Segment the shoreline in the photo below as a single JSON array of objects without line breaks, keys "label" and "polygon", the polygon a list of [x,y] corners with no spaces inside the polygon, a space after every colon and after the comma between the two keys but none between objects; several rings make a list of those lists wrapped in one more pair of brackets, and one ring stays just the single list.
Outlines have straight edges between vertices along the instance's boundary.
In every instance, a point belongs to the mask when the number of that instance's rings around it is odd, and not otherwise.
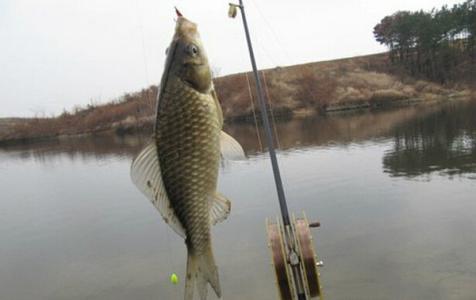
[{"label": "shoreline", "polygon": [[[273,68],[260,70],[270,117],[274,121],[283,121],[299,118],[330,115],[358,111],[375,110],[413,105],[423,105],[428,103],[452,101],[456,99],[476,99],[476,83],[461,81],[444,84],[440,84],[416,77],[394,68],[388,58],[388,53],[378,54]],[[99,135],[103,133],[114,134],[119,136],[142,132],[152,132],[153,128],[158,88],[155,84],[138,91],[129,93],[103,104],[89,104],[50,118],[37,118],[21,119],[8,118],[0,119],[0,148],[12,144],[26,144],[46,140]],[[244,72],[215,78],[214,83],[226,123],[261,123],[261,119],[254,80],[249,80],[250,72]]]},{"label": "shoreline", "polygon": [[[473,101],[471,95],[457,93],[447,96],[441,96],[435,99],[427,100],[420,98],[402,99],[376,102],[372,103],[368,102],[330,105],[322,112],[307,110],[303,110],[293,111],[289,109],[278,111],[275,109],[270,109],[270,115],[276,122],[286,122],[290,120],[329,116],[358,112],[362,113],[366,113],[388,109],[396,109],[402,107],[421,105],[443,104],[458,101]],[[65,140],[107,135],[124,136],[137,134],[152,133],[153,119],[147,118],[150,120],[139,120],[134,123],[126,123],[112,124],[110,128],[104,128],[89,132],[82,133],[64,134],[23,138],[17,138],[0,140],[0,148],[5,147],[23,145],[27,145],[44,142]],[[254,123],[256,118],[251,114],[234,117],[225,121],[226,124],[247,124]],[[257,123],[261,124],[261,116],[256,115]]]}]

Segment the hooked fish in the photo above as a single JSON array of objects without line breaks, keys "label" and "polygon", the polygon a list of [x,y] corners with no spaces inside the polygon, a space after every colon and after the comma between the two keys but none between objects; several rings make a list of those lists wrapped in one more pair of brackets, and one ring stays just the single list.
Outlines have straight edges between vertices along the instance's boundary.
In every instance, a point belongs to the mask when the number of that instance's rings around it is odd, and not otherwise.
[{"label": "hooked fish", "polygon": [[175,32],[167,52],[167,56],[159,90],[153,142],[144,148],[134,160],[131,167],[131,176],[134,183],[151,201],[161,214],[165,222],[171,226],[175,232],[184,238],[188,254],[184,300],[192,300],[195,285],[202,300],[207,299],[207,282],[211,285],[217,296],[221,297],[221,291],[218,272],[212,249],[211,226],[226,219],[230,212],[231,204],[227,198],[216,191],[219,165],[221,158],[240,159],[245,157],[243,150],[238,142],[221,130],[223,125],[223,114],[212,81],[212,74],[208,61],[196,24],[188,20],[177,11],[177,16]]}]

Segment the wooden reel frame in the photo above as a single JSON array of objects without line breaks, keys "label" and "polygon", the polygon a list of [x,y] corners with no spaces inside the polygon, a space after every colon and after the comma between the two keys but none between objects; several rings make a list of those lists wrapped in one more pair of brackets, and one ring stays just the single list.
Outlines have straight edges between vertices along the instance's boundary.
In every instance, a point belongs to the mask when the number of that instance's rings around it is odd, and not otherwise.
[{"label": "wooden reel frame", "polygon": [[294,249],[299,257],[299,268],[303,282],[305,293],[308,299],[319,297],[323,299],[320,281],[320,276],[317,257],[313,244],[313,239],[310,230],[309,223],[304,213],[302,218],[296,218],[293,214],[291,224],[291,232],[288,236],[291,240],[287,241],[285,229],[278,218],[273,222],[266,220],[268,243],[271,252],[272,262],[275,272],[277,286],[281,300],[296,300],[295,282],[296,278],[294,278],[289,258],[290,249]]}]

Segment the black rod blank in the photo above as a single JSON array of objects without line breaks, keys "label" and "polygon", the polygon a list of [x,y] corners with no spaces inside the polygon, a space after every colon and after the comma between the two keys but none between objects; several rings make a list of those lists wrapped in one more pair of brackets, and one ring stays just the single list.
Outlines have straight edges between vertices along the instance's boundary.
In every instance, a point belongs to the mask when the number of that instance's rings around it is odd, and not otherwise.
[{"label": "black rod blank", "polygon": [[265,129],[265,133],[273,171],[275,183],[277,191],[280,208],[284,226],[290,226],[290,219],[287,205],[282,182],[278,163],[274,146],[274,141],[269,121],[266,104],[264,100],[264,96],[260,79],[258,73],[255,59],[247,23],[243,1],[239,0],[240,6],[249,52],[254,75],[258,92],[258,98],[260,106],[261,116],[263,124]]}]

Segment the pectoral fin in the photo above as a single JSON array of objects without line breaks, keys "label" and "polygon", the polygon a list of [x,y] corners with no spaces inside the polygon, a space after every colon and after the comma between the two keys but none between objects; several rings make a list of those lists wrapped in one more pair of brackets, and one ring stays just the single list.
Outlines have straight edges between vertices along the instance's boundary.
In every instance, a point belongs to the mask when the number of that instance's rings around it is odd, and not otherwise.
[{"label": "pectoral fin", "polygon": [[220,140],[220,149],[222,157],[222,158],[232,160],[242,160],[246,158],[246,156],[242,147],[241,146],[234,138],[223,131],[221,131]]},{"label": "pectoral fin", "polygon": [[146,146],[133,161],[131,168],[131,176],[132,180],[137,187],[152,203],[160,213],[165,221],[176,233],[185,238],[185,230],[174,212],[167,194],[162,178],[156,144],[153,142]]}]

